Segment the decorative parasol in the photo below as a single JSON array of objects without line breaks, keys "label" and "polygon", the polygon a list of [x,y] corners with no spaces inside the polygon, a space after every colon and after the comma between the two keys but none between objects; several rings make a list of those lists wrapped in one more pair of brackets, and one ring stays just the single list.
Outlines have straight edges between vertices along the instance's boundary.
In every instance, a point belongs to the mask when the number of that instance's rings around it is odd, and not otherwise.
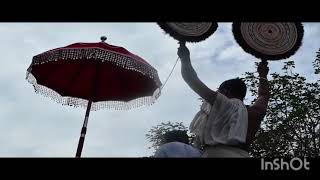
[{"label": "decorative parasol", "polygon": [[278,23],[280,22],[272,23],[243,23],[245,22],[238,23],[234,22],[232,25],[232,30],[235,38],[237,42],[243,49],[243,50],[264,61],[269,60],[278,60],[288,58],[294,54],[295,54],[301,45],[304,33],[303,25],[300,23]]},{"label": "decorative parasol", "polygon": [[206,39],[210,36],[217,30],[218,26],[218,24],[214,22],[209,22],[189,23],[183,22],[179,23],[175,22],[165,23],[160,23],[159,21],[158,25],[167,33],[172,37],[177,40],[183,42],[198,42],[202,41]]},{"label": "decorative parasol", "polygon": [[[170,22],[164,23],[158,22],[157,24],[159,25],[161,29],[162,29],[174,39],[179,41],[180,46],[185,44],[187,42],[198,42],[203,41],[209,37],[217,30],[218,26],[218,24],[214,22],[189,22],[191,23],[185,22]],[[176,66],[177,63],[179,59],[178,57],[171,71],[164,84],[162,88],[164,87],[171,75]]]},{"label": "decorative parasol", "polygon": [[77,43],[64,47],[51,50],[38,55],[34,56],[31,64],[27,71],[26,79],[33,85],[35,92],[51,98],[59,103],[76,107],[86,107],[86,113],[77,150],[76,156],[80,158],[86,133],[90,110],[98,110],[102,108],[110,108],[118,110],[126,110],[143,105],[151,105],[160,95],[160,90],[161,84],[156,70],[148,63],[145,60],[122,47],[115,46],[105,43],[106,37],[101,37],[102,42],[96,43]]}]

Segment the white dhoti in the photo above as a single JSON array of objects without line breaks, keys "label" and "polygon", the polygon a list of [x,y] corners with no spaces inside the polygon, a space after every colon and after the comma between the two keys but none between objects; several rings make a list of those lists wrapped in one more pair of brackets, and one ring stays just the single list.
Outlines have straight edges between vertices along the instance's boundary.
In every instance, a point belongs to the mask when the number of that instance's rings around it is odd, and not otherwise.
[{"label": "white dhoti", "polygon": [[248,152],[239,148],[231,146],[225,145],[218,145],[216,146],[206,147],[202,155],[202,157],[220,158],[249,158],[250,156]]}]

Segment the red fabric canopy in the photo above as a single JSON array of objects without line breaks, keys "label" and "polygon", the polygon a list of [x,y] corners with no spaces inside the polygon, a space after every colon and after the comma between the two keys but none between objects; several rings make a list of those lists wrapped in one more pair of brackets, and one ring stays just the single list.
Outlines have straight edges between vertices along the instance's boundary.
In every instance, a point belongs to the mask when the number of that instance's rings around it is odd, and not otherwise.
[{"label": "red fabric canopy", "polygon": [[77,43],[64,47],[51,50],[35,56],[27,72],[27,79],[33,84],[36,91],[52,98],[61,103],[76,106],[86,106],[89,99],[93,102],[92,109],[95,110],[105,107],[119,109],[126,109],[134,106],[138,106],[144,104],[151,104],[160,94],[161,83],[156,70],[142,58],[121,47],[110,45],[104,42],[98,43]]}]

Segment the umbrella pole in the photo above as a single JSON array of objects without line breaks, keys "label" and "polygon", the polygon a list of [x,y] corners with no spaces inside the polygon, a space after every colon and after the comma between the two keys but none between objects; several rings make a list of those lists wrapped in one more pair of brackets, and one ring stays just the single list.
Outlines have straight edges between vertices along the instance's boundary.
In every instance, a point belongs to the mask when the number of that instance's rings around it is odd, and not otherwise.
[{"label": "umbrella pole", "polygon": [[87,129],[88,120],[90,112],[92,101],[90,100],[89,99],[87,107],[84,121],[83,126],[81,130],[81,134],[80,136],[78,145],[76,154],[76,158],[80,158],[81,157],[81,153],[83,148],[85,137]]}]

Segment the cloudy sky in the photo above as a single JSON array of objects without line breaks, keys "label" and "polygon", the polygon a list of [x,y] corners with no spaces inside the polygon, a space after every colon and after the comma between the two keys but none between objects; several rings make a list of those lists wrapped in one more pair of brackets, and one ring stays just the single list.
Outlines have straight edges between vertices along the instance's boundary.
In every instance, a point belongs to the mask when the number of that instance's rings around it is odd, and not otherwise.
[{"label": "cloudy sky", "polygon": [[[54,48],[61,47],[77,42],[100,42],[100,36],[104,35],[108,37],[107,42],[114,45],[122,46],[145,59],[158,70],[161,81],[164,82],[174,64],[177,57],[177,42],[163,33],[156,23],[0,23],[0,50],[1,54],[0,63],[0,157],[74,157],[86,109],[63,106],[56,103],[50,99],[35,93],[32,86],[25,79],[26,71],[31,62],[33,56]],[[176,68],[169,81],[163,90],[161,95],[154,105],[126,111],[103,110],[93,111],[90,115],[88,130],[82,156],[87,157],[139,157],[150,156],[153,151],[147,148],[151,145],[144,136],[150,128],[162,122],[183,122],[188,126],[199,107],[200,103],[197,96],[184,82],[180,73],[180,62]],[[205,41],[195,44],[186,44],[190,49],[192,62],[200,78],[210,87],[214,89],[224,80],[240,76],[247,71],[254,71],[254,64],[257,60],[252,56],[244,52],[235,41],[232,34],[230,23],[219,23],[219,28],[212,36]],[[310,80],[317,78],[313,73],[312,66],[316,51],[320,48],[320,23],[304,23],[305,29],[305,34],[302,46],[296,54],[289,59],[296,61],[296,70]],[[281,70],[283,61],[270,63],[270,73]]]}]

